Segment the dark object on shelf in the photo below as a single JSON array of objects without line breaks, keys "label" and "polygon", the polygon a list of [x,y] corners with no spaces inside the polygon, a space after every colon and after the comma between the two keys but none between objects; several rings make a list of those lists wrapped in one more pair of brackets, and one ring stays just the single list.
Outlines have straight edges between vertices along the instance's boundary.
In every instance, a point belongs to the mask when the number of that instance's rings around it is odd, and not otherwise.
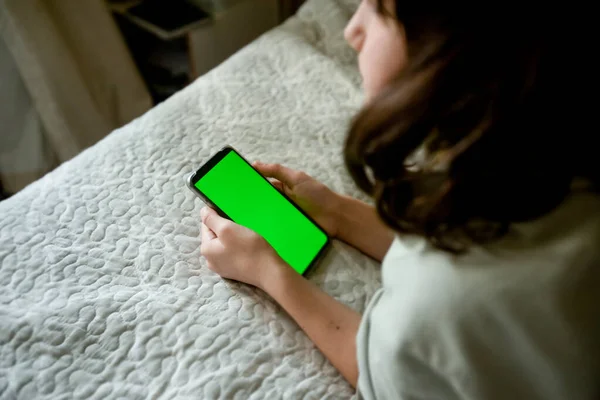
[{"label": "dark object on shelf", "polygon": [[199,24],[210,21],[210,15],[196,6],[183,0],[144,0],[143,2],[128,9],[124,14],[143,27],[156,34],[163,39],[171,39],[182,34]]},{"label": "dark object on shelf", "polygon": [[189,62],[187,37],[180,37],[170,40],[163,40],[134,22],[123,14],[115,13],[114,17],[122,33],[126,43],[153,99],[153,104],[158,104],[186,86],[191,80],[191,74]]}]

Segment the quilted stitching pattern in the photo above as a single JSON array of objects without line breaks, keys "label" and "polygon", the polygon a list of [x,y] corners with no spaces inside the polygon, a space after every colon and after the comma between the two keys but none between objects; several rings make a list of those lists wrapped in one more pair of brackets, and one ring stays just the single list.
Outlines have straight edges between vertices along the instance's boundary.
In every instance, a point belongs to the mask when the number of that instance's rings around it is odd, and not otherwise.
[{"label": "quilted stitching pattern", "polygon": [[[278,162],[309,172],[338,191],[359,196],[343,167],[341,149],[348,121],[362,102],[353,52],[343,43],[342,31],[355,1],[312,0],[295,17],[250,45],[217,69],[140,118],[121,129],[0,205],[0,399],[206,398],[210,399],[349,398],[353,391],[293,321],[267,295],[247,286],[223,280],[208,270],[200,256],[199,211],[202,205],[184,185],[185,176],[225,143],[232,144],[250,159]],[[379,284],[379,269],[371,260],[337,241],[310,278],[337,299],[360,311]]]}]

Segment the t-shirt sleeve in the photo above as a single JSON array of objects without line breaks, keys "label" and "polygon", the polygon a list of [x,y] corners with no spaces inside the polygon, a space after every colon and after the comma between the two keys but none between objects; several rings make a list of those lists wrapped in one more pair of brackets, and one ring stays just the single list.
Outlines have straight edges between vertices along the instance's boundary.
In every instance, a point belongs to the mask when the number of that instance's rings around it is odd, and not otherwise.
[{"label": "t-shirt sleeve", "polygon": [[[456,390],[444,374],[439,373],[433,367],[416,355],[409,352],[403,352],[392,358],[395,362],[390,365],[385,365],[386,361],[381,359],[381,353],[386,351],[384,342],[371,337],[372,329],[378,330],[371,323],[370,316],[374,307],[382,307],[380,301],[384,291],[380,290],[372,299],[367,309],[357,337],[357,351],[359,367],[359,376],[357,388],[357,398],[366,400],[379,399],[421,400],[441,399],[450,400],[459,399]],[[384,364],[376,363],[380,359]],[[393,315],[393,310],[390,310],[390,315]],[[374,336],[378,336],[376,331]]]},{"label": "t-shirt sleeve", "polygon": [[[357,391],[357,399],[366,399],[430,400],[434,399],[457,400],[461,398],[458,394],[456,389],[444,374],[437,371],[425,361],[412,354],[406,353],[399,358],[397,368],[392,368],[397,375],[388,374],[381,370],[372,370],[366,366],[360,369]],[[384,379],[378,379],[376,383],[371,382],[372,374],[376,374]]]}]

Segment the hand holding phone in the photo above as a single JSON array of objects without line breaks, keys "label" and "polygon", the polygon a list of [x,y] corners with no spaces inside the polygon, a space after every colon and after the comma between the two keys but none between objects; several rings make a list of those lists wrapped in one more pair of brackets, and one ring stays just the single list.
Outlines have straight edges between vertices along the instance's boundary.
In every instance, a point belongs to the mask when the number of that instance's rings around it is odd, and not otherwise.
[{"label": "hand holding phone", "polygon": [[325,230],[330,237],[336,237],[338,234],[338,215],[340,210],[341,196],[334,192],[330,188],[303,172],[299,171],[277,164],[269,164],[255,161],[252,165],[264,176],[270,179],[271,183],[298,205]]},{"label": "hand holding phone", "polygon": [[206,259],[208,268],[222,277],[246,283],[264,289],[270,280],[279,278],[281,269],[291,270],[290,266],[283,261],[268,242],[255,232],[228,219],[221,217],[213,208],[205,207],[201,209],[202,229],[201,255]]},{"label": "hand holding phone", "polygon": [[278,255],[300,274],[306,274],[327,246],[329,239],[325,231],[284,194],[278,191],[265,177],[261,175],[236,151],[230,147],[225,147],[188,178],[188,186],[222,217],[229,219],[255,232],[265,239],[274,249]]}]

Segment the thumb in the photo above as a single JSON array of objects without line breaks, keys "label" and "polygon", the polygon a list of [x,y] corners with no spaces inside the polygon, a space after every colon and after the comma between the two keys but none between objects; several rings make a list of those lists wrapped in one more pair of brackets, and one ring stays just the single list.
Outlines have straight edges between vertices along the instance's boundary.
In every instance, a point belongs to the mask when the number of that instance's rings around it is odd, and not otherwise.
[{"label": "thumb", "polygon": [[255,162],[253,165],[261,174],[269,178],[274,178],[278,180],[291,189],[297,182],[299,178],[301,173],[298,171],[291,169],[280,164],[268,164],[259,162]]},{"label": "thumb", "polygon": [[233,222],[222,217],[213,209],[207,206],[201,209],[201,217],[203,224],[207,226],[209,229],[215,233],[217,237],[221,235],[226,227]]}]

